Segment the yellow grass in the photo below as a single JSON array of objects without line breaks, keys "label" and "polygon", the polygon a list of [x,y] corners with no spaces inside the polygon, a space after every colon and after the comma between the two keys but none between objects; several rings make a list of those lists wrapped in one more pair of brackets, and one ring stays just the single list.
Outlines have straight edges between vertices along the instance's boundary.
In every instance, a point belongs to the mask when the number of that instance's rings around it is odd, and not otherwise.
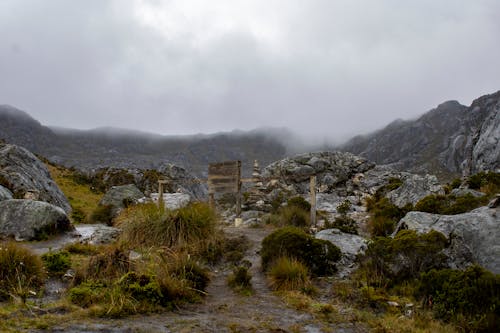
[{"label": "yellow grass", "polygon": [[72,171],[65,168],[48,164],[47,166],[51,175],[51,176],[69,200],[74,212],[79,211],[83,212],[87,219],[96,208],[103,194],[97,194],[91,191],[89,185],[77,184],[72,178]]}]

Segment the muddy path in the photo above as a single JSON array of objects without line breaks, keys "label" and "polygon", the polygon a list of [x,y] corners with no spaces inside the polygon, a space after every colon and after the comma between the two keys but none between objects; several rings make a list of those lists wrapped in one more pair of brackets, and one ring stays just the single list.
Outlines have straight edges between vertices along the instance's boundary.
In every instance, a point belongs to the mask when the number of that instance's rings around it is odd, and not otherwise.
[{"label": "muddy path", "polygon": [[207,294],[202,303],[189,305],[183,308],[170,312],[145,316],[134,316],[118,320],[106,319],[90,319],[71,321],[43,331],[44,332],[125,332],[309,332],[360,332],[351,324],[327,324],[316,321],[311,314],[294,310],[285,304],[282,299],[274,294],[269,288],[264,274],[261,270],[260,257],[259,253],[261,241],[272,230],[265,228],[251,228],[227,226],[224,230],[228,237],[244,235],[250,240],[250,247],[244,258],[252,263],[250,270],[252,278],[253,295],[245,296],[236,293],[227,286],[227,277],[233,270],[227,265],[213,271],[211,281],[207,289]]}]

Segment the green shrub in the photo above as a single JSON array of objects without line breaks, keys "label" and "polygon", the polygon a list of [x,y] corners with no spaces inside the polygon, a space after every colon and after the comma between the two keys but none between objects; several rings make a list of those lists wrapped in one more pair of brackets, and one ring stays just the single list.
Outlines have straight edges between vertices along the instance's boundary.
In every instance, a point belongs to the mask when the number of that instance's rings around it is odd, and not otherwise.
[{"label": "green shrub", "polygon": [[421,275],[417,296],[422,297],[427,301],[423,302],[428,305],[432,305],[433,312],[436,317],[448,321],[453,321],[467,331],[475,332],[497,332],[498,327],[500,327],[500,275],[496,275],[489,272],[478,266],[471,266],[466,271],[461,271],[448,269],[438,270],[432,270]]},{"label": "green shrub", "polygon": [[90,222],[95,223],[100,223],[109,225],[113,225],[113,207],[110,205],[99,205],[92,213],[90,217]]},{"label": "green shrub", "polygon": [[443,195],[430,195],[423,198],[415,205],[415,210],[425,212],[436,214],[451,215],[459,214],[467,212],[479,207],[487,203],[487,197],[475,197],[471,194],[467,193],[465,196]]},{"label": "green shrub", "polygon": [[401,179],[393,177],[394,178],[389,178],[388,183],[387,185],[386,183],[384,190],[388,192],[392,191],[402,186],[403,185],[403,181]]},{"label": "green shrub", "polygon": [[336,209],[339,214],[344,215],[345,215],[350,211],[351,207],[351,202],[348,200],[346,200],[339,204]]},{"label": "green shrub", "polygon": [[450,184],[451,189],[456,189],[460,187],[462,183],[462,180],[459,178],[455,178]]},{"label": "green shrub", "polygon": [[91,255],[97,254],[99,252],[99,248],[97,246],[85,243],[71,243],[73,244],[69,244],[64,247],[64,250],[72,254]]},{"label": "green shrub", "polygon": [[369,285],[380,287],[393,286],[403,282],[418,278],[420,274],[434,268],[442,268],[446,258],[442,252],[447,245],[447,241],[444,235],[438,232],[433,230],[428,233],[419,235],[413,230],[402,230],[394,238],[386,237],[376,237],[369,243],[366,252],[360,257],[361,269],[367,279]]},{"label": "green shrub", "polygon": [[500,186],[500,173],[494,172],[481,172],[476,174],[469,177],[468,179],[468,183],[469,187],[473,189],[480,190],[481,188],[489,185],[497,188],[497,190]]},{"label": "green shrub", "polygon": [[24,302],[28,295],[29,291],[36,290],[42,286],[45,276],[42,262],[40,258],[25,248],[12,242],[0,243],[0,300],[6,300],[12,297],[20,297]]},{"label": "green shrub", "polygon": [[105,289],[105,285],[103,283],[99,283],[91,281],[85,282],[68,290],[68,298],[72,303],[84,308],[91,306],[92,304],[96,304],[100,302],[104,299],[105,295],[104,293]]},{"label": "green shrub", "polygon": [[348,216],[343,215],[335,218],[334,222],[330,224],[331,227],[336,228],[345,233],[355,234],[356,235],[358,234],[357,225],[356,221]]},{"label": "green shrub", "polygon": [[252,288],[251,279],[252,277],[248,270],[250,266],[241,265],[243,266],[236,266],[233,270],[232,274],[229,275],[227,282],[230,287],[237,292],[243,294],[248,295],[252,293]]},{"label": "green shrub", "polygon": [[41,257],[48,272],[52,275],[56,276],[60,276],[64,275],[67,270],[71,268],[71,261],[70,257],[69,252],[65,251],[61,251],[55,252],[50,251],[50,252],[43,254]]},{"label": "green shrub", "polygon": [[376,196],[367,202],[367,207],[370,217],[368,224],[369,229],[372,236],[387,236],[392,233],[397,222],[406,215],[408,211],[412,210],[412,206],[410,205],[400,208],[389,201],[387,197],[377,198]]},{"label": "green shrub", "polygon": [[303,291],[309,289],[310,285],[309,275],[307,266],[300,261],[290,257],[283,256],[274,261],[268,273],[271,286],[274,290],[283,291],[293,291],[291,290]]},{"label": "green shrub", "polygon": [[341,256],[340,249],[328,241],[316,239],[297,227],[285,227],[275,231],[266,237],[262,242],[261,256],[263,269],[267,270],[273,262],[281,257],[286,256],[300,261],[310,269],[311,273],[319,276],[331,274],[335,271],[335,262],[339,260]]},{"label": "green shrub", "polygon": [[297,196],[290,198],[287,202],[287,206],[292,207],[296,207],[303,210],[307,212],[310,212],[311,208],[311,204],[301,196]]}]

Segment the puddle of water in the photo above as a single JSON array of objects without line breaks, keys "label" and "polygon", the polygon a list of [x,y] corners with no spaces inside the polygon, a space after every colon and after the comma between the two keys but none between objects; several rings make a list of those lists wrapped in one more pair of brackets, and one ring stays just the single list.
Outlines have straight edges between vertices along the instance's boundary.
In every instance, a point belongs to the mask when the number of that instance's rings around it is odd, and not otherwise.
[{"label": "puddle of water", "polygon": [[90,238],[99,227],[104,226],[103,224],[84,224],[75,226],[75,231],[70,232],[57,236],[45,241],[29,242],[24,243],[24,245],[31,249],[35,254],[41,255],[50,251],[51,250],[58,250],[69,244],[78,242],[90,239]]}]

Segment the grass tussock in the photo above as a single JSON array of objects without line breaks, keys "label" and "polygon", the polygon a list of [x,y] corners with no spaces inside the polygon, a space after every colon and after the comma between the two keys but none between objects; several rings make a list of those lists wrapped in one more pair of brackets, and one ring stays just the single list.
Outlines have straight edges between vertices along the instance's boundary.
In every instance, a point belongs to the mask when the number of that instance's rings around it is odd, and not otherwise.
[{"label": "grass tussock", "polygon": [[154,204],[137,205],[129,208],[119,215],[115,223],[122,229],[121,241],[131,247],[138,248],[153,247],[151,246],[179,249],[189,249],[190,253],[197,252],[205,248],[216,235],[216,225],[217,219],[213,210],[206,203],[193,203],[185,207],[172,211],[160,209]]},{"label": "grass tussock", "polygon": [[229,275],[227,281],[228,285],[236,292],[240,294],[248,296],[252,294],[253,292],[251,281],[252,277],[249,271],[250,266],[251,268],[251,263],[247,261],[241,265],[234,267],[232,274]]},{"label": "grass tussock", "polygon": [[30,293],[38,290],[42,285],[45,278],[45,274],[43,264],[40,258],[27,249],[19,245],[11,242],[0,243],[0,300],[19,299],[24,303]]},{"label": "grass tussock", "polygon": [[277,291],[289,291],[293,290],[300,291],[306,291],[311,285],[308,268],[302,263],[296,259],[283,256],[276,260],[269,270],[268,275],[269,281],[272,288]]}]

